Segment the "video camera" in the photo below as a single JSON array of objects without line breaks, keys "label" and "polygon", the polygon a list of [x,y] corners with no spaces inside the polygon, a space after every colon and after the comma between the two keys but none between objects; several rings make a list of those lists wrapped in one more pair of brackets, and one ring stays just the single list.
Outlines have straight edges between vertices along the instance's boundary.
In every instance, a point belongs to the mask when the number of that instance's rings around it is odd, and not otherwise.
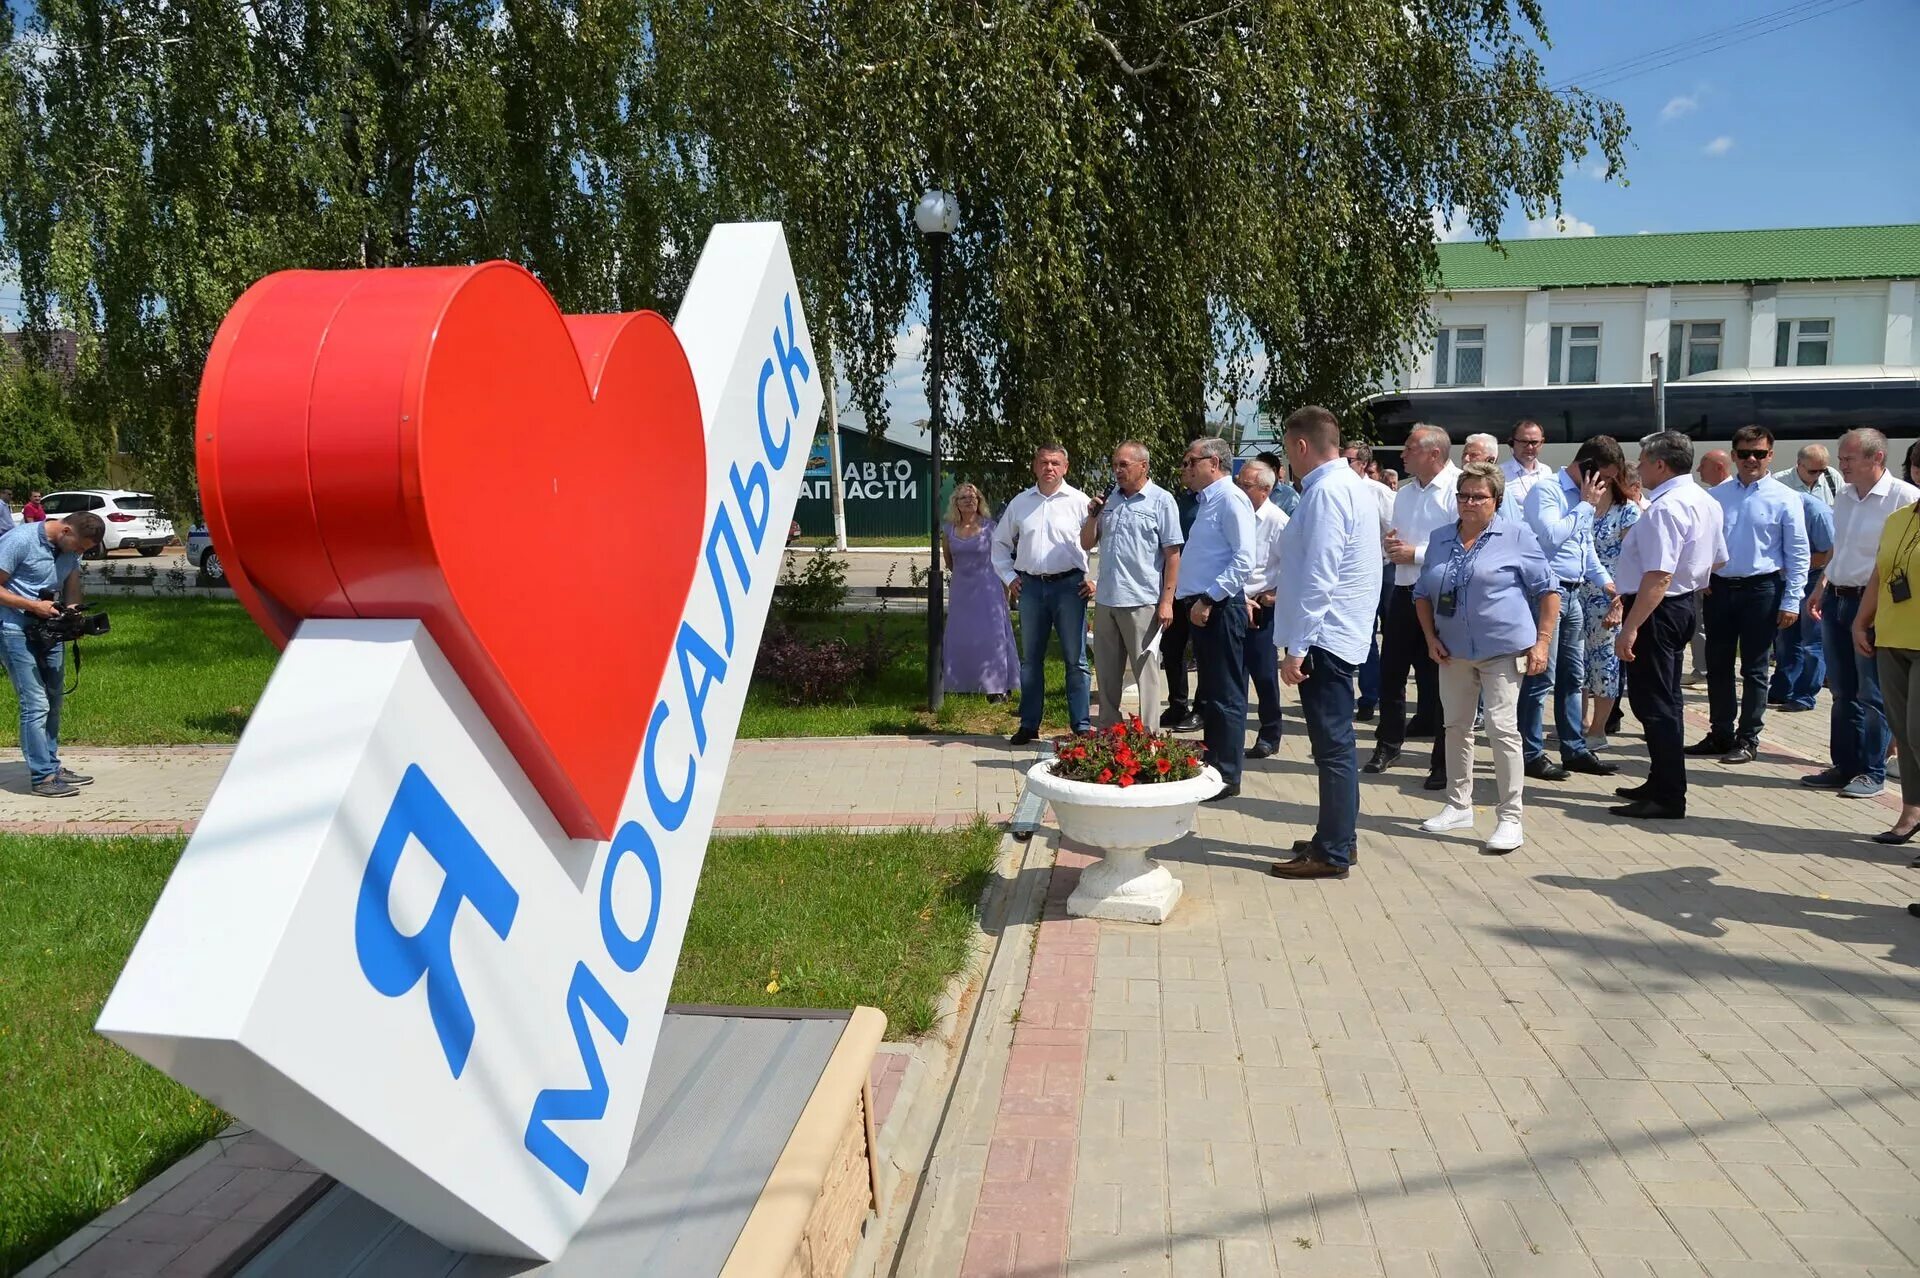
[{"label": "video camera", "polygon": [[26,615],[24,629],[29,642],[44,649],[75,641],[83,637],[109,633],[111,627],[108,613],[88,614],[82,605],[61,605],[53,618],[43,618]]}]

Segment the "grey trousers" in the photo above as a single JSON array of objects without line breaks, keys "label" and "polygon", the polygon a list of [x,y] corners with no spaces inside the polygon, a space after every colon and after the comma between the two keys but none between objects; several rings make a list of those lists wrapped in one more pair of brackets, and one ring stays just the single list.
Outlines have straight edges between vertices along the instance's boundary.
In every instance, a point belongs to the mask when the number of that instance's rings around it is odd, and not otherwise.
[{"label": "grey trousers", "polygon": [[1156,606],[1116,607],[1095,604],[1092,645],[1098,697],[1098,725],[1104,727],[1122,721],[1121,698],[1129,679],[1139,686],[1140,717],[1150,730],[1157,731],[1163,698],[1162,674],[1157,656],[1142,651],[1153,629]]},{"label": "grey trousers", "polygon": [[1876,651],[1876,660],[1887,721],[1897,745],[1902,803],[1920,805],[1920,650],[1880,647]]}]

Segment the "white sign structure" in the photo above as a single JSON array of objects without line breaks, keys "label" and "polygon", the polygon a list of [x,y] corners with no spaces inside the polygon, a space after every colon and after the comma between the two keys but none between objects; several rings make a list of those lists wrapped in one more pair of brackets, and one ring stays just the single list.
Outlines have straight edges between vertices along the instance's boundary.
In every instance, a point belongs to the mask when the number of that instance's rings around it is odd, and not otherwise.
[{"label": "white sign structure", "polygon": [[[693,371],[706,433],[707,509],[701,554],[613,840],[605,844],[568,838],[419,621],[308,620],[290,643],[197,830],[101,1015],[98,1029],[442,1243],[465,1250],[549,1259],[561,1254],[623,1169],[822,399],[820,378],[781,228],[758,223],[715,228],[673,326]],[[555,660],[571,660],[562,622],[556,626]],[[591,600],[562,614],[591,626]],[[674,483],[671,457],[652,480]]]}]

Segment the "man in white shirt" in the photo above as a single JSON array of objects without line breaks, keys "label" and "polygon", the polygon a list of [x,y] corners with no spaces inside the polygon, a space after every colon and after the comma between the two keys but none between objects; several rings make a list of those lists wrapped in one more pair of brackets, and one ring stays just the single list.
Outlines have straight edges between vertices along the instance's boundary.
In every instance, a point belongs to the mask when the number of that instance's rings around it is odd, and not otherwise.
[{"label": "man in white shirt", "polygon": [[[1382,631],[1379,717],[1375,751],[1363,770],[1373,774],[1383,773],[1399,757],[1408,736],[1436,736],[1425,789],[1445,789],[1444,755],[1438,729],[1438,669],[1431,658],[1413,603],[1413,586],[1419,579],[1430,537],[1436,529],[1454,524],[1458,517],[1455,493],[1460,471],[1450,460],[1451,440],[1441,427],[1423,424],[1411,429],[1401,455],[1409,477],[1396,493],[1385,551],[1391,568],[1388,603]],[[1422,722],[1406,723],[1406,682],[1410,670],[1415,677]]]},{"label": "man in white shirt", "polygon": [[1553,468],[1539,461],[1544,442],[1544,431],[1540,424],[1529,419],[1522,419],[1515,427],[1510,437],[1511,457],[1501,466],[1505,484],[1504,507],[1509,502],[1515,510],[1523,510],[1528,493],[1537,485],[1553,480],[1555,473]]},{"label": "man in white shirt", "polygon": [[1475,433],[1468,436],[1464,442],[1461,463],[1463,465],[1474,462],[1496,463],[1498,459],[1498,440],[1490,433]]},{"label": "man in white shirt", "polygon": [[1377,530],[1377,509],[1360,476],[1341,460],[1338,419],[1324,407],[1310,406],[1295,411],[1286,421],[1284,436],[1288,465],[1301,480],[1302,500],[1280,541],[1282,583],[1275,625],[1283,682],[1299,689],[1318,781],[1319,802],[1314,835],[1293,845],[1294,858],[1276,863],[1269,872],[1282,878],[1345,878],[1357,855],[1357,823],[1360,791],[1354,735],[1354,675],[1367,654],[1373,612],[1380,594],[1381,550],[1369,535]]},{"label": "man in white shirt", "polygon": [[[1349,466],[1365,483],[1365,494],[1378,508],[1383,561],[1382,578],[1383,591],[1373,620],[1376,629],[1384,619],[1391,576],[1390,566],[1384,563],[1385,541],[1392,527],[1394,492],[1373,476],[1377,470],[1371,445],[1364,442],[1343,443],[1341,454]],[[1358,718],[1364,721],[1373,719],[1380,694],[1380,652],[1376,633],[1370,635],[1367,655],[1358,672]]]},{"label": "man in white shirt", "polygon": [[1838,487],[1830,462],[1827,448],[1823,444],[1814,443],[1803,446],[1798,452],[1795,466],[1777,473],[1774,477],[1794,491],[1814,494],[1831,508],[1837,500]]},{"label": "man in white shirt", "polygon": [[1628,802],[1609,811],[1630,819],[1677,819],[1685,816],[1687,792],[1682,711],[1682,661],[1696,624],[1696,593],[1707,585],[1714,570],[1728,559],[1721,506],[1691,478],[1692,446],[1686,435],[1669,430],[1641,441],[1637,471],[1650,506],[1626,534],[1613,574],[1622,592],[1614,605],[1624,613],[1614,648],[1628,672],[1627,689],[1634,713],[1646,733],[1650,770],[1646,782],[1615,791]]},{"label": "man in white shirt", "polygon": [[1882,530],[1891,513],[1920,499],[1920,490],[1886,470],[1887,439],[1879,430],[1859,429],[1847,433],[1839,442],[1838,457],[1843,484],[1836,498],[1834,548],[1823,574],[1823,585],[1808,601],[1821,625],[1832,696],[1830,737],[1831,767],[1801,779],[1809,788],[1838,790],[1845,797],[1870,798],[1884,791],[1889,732],[1875,658],[1859,656],[1851,638],[1853,623],[1874,570]]},{"label": "man in white shirt", "polygon": [[1022,677],[1018,730],[1009,740],[1021,746],[1038,738],[1044,703],[1044,659],[1050,631],[1059,635],[1066,675],[1069,722],[1076,732],[1090,729],[1089,680],[1085,659],[1088,556],[1079,539],[1090,507],[1087,495],[1065,482],[1069,454],[1063,446],[1052,442],[1037,449],[1032,464],[1037,483],[1010,500],[995,527],[991,545],[992,566],[1020,613]]},{"label": "man in white shirt", "polygon": [[1243,462],[1235,481],[1254,507],[1253,565],[1246,588],[1249,617],[1245,646],[1245,663],[1258,705],[1259,728],[1254,745],[1245,750],[1248,758],[1267,758],[1277,752],[1281,740],[1282,726],[1278,674],[1278,650],[1274,642],[1273,608],[1278,591],[1279,539],[1290,518],[1271,497],[1277,483],[1272,468],[1260,459]]}]

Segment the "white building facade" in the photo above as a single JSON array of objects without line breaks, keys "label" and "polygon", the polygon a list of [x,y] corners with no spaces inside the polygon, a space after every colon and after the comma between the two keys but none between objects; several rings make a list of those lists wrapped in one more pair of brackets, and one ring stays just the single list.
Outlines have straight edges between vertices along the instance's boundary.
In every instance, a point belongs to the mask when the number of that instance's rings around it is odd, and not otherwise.
[{"label": "white building facade", "polygon": [[1647,383],[1652,375],[1651,356],[1661,355],[1668,381],[1737,369],[1920,364],[1920,342],[1916,338],[1916,281],[1920,279],[1920,225],[1517,241],[1502,255],[1481,244],[1440,245],[1442,285],[1429,299],[1436,332],[1424,348],[1412,351],[1400,385],[1407,390],[1477,386],[1490,388]]}]

